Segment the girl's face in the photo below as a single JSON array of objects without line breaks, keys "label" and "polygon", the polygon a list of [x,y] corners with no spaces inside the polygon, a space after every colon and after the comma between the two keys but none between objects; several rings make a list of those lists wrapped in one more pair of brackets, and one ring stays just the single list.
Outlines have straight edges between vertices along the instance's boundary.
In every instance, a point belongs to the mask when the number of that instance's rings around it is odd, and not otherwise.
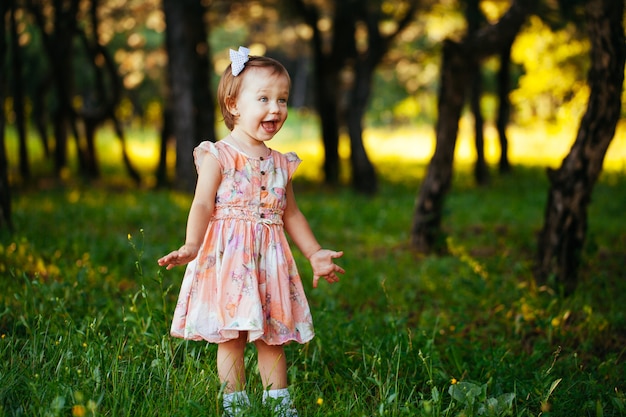
[{"label": "girl's face", "polygon": [[244,72],[244,77],[238,97],[234,105],[230,109],[231,113],[236,116],[233,132],[238,137],[260,141],[269,141],[280,129],[288,116],[287,104],[289,93],[289,81],[284,75],[273,73],[271,68],[253,67]]}]

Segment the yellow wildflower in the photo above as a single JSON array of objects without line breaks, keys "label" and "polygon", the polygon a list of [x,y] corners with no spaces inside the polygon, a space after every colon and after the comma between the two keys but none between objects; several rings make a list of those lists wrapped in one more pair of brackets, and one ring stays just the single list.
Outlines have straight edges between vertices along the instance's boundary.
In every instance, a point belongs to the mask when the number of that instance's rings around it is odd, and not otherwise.
[{"label": "yellow wildflower", "polygon": [[323,398],[319,397],[317,400],[318,407],[319,406],[321,406],[322,405],[324,401]]},{"label": "yellow wildflower", "polygon": [[82,405],[74,405],[72,409],[72,416],[75,417],[84,417],[86,414],[86,410],[84,406]]}]

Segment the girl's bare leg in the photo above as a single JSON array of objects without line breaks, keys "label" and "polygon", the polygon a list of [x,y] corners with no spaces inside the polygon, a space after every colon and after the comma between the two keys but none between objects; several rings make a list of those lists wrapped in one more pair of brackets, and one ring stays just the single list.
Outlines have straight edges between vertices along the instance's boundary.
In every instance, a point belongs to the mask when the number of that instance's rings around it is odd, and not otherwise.
[{"label": "girl's bare leg", "polygon": [[287,366],[283,347],[268,345],[261,341],[255,342],[258,353],[258,365],[264,389],[263,398],[263,403],[270,406],[273,409],[274,415],[282,417],[298,417],[298,414],[291,399],[290,394],[287,388],[288,384],[287,377]]},{"label": "girl's bare leg", "polygon": [[247,332],[241,332],[238,338],[219,344],[217,354],[217,368],[219,377],[221,382],[226,384],[224,393],[230,393],[244,390],[246,383],[244,359],[245,348],[247,341]]},{"label": "girl's bare leg", "polygon": [[273,390],[286,388],[288,386],[287,375],[287,366],[283,346],[268,345],[262,341],[254,342],[258,352],[258,366],[263,386],[265,390],[271,389]]}]

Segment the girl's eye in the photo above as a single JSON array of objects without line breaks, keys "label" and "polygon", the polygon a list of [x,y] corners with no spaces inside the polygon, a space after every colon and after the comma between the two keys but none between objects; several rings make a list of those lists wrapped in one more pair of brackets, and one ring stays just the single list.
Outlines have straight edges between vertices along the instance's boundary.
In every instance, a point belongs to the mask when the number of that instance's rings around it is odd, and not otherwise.
[{"label": "girl's eye", "polygon": [[287,103],[287,99],[279,99],[278,102],[282,104],[283,104]]},{"label": "girl's eye", "polygon": [[260,100],[262,102],[266,102],[268,101],[267,97],[260,97],[259,101]]}]

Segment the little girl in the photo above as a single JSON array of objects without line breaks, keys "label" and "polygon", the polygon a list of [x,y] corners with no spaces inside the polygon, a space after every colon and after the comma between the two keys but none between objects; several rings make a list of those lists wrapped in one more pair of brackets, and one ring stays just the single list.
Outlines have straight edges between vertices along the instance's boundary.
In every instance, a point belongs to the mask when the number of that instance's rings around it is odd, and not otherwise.
[{"label": "little girl", "polygon": [[217,143],[203,142],[195,149],[194,156],[198,177],[194,198],[189,213],[184,246],[157,260],[168,269],[188,263],[170,331],[173,336],[193,340],[203,340],[218,344],[217,361],[218,374],[224,387],[223,406],[226,415],[233,416],[244,412],[249,403],[245,389],[244,348],[249,341],[255,344],[258,355],[258,368],[264,388],[263,403],[270,402],[276,414],[282,416],[298,416],[288,393],[287,368],[283,346],[292,341],[304,344],[314,337],[312,319],[301,281],[284,230],[311,263],[314,288],[321,277],[332,283],[339,281],[337,274],[346,272],[333,261],[344,253],[321,248],[306,219],[297,206],[291,182],[292,176],[301,161],[295,153],[282,154],[266,145],[282,127],[287,117],[287,104],[290,87],[290,78],[284,66],[271,58],[248,55],[249,49],[241,47],[236,51],[230,50],[231,62],[223,74],[218,87],[218,100],[226,126],[232,132]]}]

